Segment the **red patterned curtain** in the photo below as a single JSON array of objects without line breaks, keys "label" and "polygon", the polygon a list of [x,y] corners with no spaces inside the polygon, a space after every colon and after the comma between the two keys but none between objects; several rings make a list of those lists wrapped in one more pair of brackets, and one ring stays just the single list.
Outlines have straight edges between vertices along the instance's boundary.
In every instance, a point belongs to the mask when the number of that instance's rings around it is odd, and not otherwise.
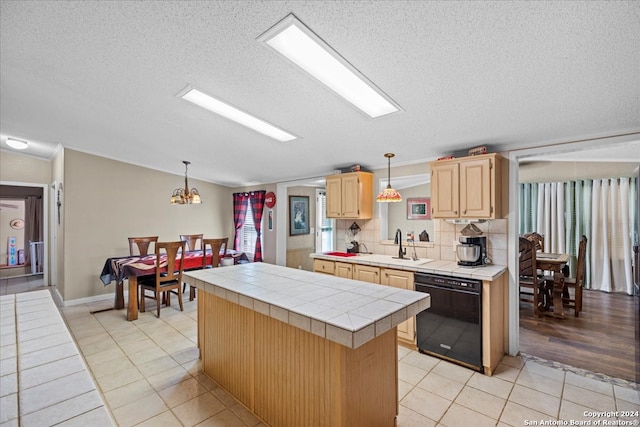
[{"label": "red patterned curtain", "polygon": [[234,245],[234,250],[240,250],[240,241],[239,234],[244,224],[246,215],[248,194],[246,193],[233,193],[234,215],[234,224],[235,228]]},{"label": "red patterned curtain", "polygon": [[261,222],[263,211],[266,191],[260,190],[262,191],[250,192],[250,201],[255,228],[257,236],[255,245],[254,262],[262,262],[261,235]]}]

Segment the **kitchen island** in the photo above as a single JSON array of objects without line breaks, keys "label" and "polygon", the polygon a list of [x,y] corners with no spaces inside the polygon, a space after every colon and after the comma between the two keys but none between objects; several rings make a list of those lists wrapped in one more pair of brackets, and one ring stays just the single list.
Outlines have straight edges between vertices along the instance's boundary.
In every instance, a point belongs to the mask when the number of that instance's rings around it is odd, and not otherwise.
[{"label": "kitchen island", "polygon": [[277,426],[394,426],[398,410],[397,335],[396,326],[430,306],[430,298],[427,294],[324,275],[262,263],[252,263],[184,273],[184,282],[198,289],[198,339],[203,371],[268,425]]}]

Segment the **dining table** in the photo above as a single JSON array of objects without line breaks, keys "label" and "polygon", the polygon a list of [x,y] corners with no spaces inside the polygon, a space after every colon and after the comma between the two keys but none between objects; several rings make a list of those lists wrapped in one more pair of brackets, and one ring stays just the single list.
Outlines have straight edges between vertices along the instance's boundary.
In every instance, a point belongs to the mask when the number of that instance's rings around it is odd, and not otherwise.
[{"label": "dining table", "polygon": [[[563,267],[570,261],[570,255],[565,253],[554,253],[536,252],[536,266],[538,270],[548,271],[553,274],[553,289],[551,289],[551,295],[550,297],[553,302],[553,315],[558,318],[564,318],[564,312],[562,299],[564,287],[564,275],[562,272]],[[549,310],[551,302],[547,301],[545,309]]]},{"label": "dining table", "polygon": [[[101,281],[106,286],[112,282],[116,283],[114,309],[121,309],[125,307],[124,298],[124,280],[128,278],[128,288],[127,321],[138,320],[138,279],[145,276],[156,276],[156,254],[148,255],[131,255],[107,258],[100,274]],[[178,253],[178,259],[184,256],[183,271],[202,269],[204,255],[207,259],[207,263],[211,263],[212,251],[195,250]],[[220,254],[220,258],[232,258],[235,264],[244,261],[248,261],[247,255],[243,252],[228,249]],[[161,254],[160,264],[161,272],[166,272],[167,265],[166,254]],[[189,297],[193,298],[192,289]]]}]

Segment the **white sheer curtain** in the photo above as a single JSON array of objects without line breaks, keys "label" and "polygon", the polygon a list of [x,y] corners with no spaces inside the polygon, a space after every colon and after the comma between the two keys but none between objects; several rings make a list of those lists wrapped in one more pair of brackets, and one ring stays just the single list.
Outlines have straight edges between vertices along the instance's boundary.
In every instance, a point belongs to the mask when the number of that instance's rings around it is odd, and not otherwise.
[{"label": "white sheer curtain", "polygon": [[564,183],[558,182],[552,183],[542,183],[538,184],[537,223],[536,228],[537,232],[544,235],[544,252],[561,253],[566,253],[565,232],[565,204]]},{"label": "white sheer curtain", "polygon": [[633,288],[631,262],[630,195],[628,178],[610,179],[593,180],[592,201],[591,258],[591,288],[608,292],[624,292],[632,296]]}]

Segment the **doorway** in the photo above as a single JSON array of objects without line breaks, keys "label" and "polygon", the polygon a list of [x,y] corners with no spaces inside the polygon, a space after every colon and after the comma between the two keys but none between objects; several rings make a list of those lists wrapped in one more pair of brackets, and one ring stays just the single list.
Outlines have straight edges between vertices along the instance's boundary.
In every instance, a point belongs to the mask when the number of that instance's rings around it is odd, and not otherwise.
[{"label": "doorway", "polygon": [[[577,318],[572,310],[565,310],[566,319],[556,319],[551,317],[533,318],[533,308],[526,304],[521,305],[512,298],[511,303],[515,310],[511,310],[510,316],[517,315],[518,331],[510,330],[518,336],[518,350],[528,355],[586,370],[630,381],[638,381],[640,366],[639,348],[636,338],[640,324],[638,320],[637,296],[589,290],[585,290],[583,300],[583,310]],[[618,138],[619,144],[607,145],[606,155],[599,149],[604,145],[602,140],[598,146],[584,148],[586,144],[573,144],[573,150],[562,153],[569,156],[572,160],[579,159],[585,160],[591,150],[602,165],[617,161],[611,158],[611,153],[619,150],[623,155],[624,162],[637,161],[629,158],[640,148],[640,141],[621,142]],[[511,165],[518,169],[518,177],[522,172],[520,160],[524,158],[535,158],[549,167],[559,169],[561,158],[528,150],[527,156],[518,154],[510,157],[519,161]],[[519,218],[509,224],[515,247],[517,248],[518,226]],[[517,185],[511,185],[517,189],[510,194],[512,206],[518,211],[519,194]],[[512,278],[517,282],[517,262],[513,271],[516,277]],[[512,288],[517,299],[517,284]],[[636,185],[635,204],[639,197]],[[514,181],[511,173],[510,182],[520,182],[518,178]],[[570,181],[570,179],[558,179],[558,181]],[[595,176],[592,178],[605,178],[605,176]],[[552,177],[545,181],[556,181]],[[510,253],[509,262],[514,259]],[[510,350],[514,340],[510,340]],[[601,168],[591,167],[596,171]]]},{"label": "doorway", "polygon": [[47,259],[48,253],[47,242],[48,222],[48,193],[46,185],[14,182],[0,182],[0,244],[3,248],[0,263],[0,294],[17,293],[41,288],[48,283]]}]

